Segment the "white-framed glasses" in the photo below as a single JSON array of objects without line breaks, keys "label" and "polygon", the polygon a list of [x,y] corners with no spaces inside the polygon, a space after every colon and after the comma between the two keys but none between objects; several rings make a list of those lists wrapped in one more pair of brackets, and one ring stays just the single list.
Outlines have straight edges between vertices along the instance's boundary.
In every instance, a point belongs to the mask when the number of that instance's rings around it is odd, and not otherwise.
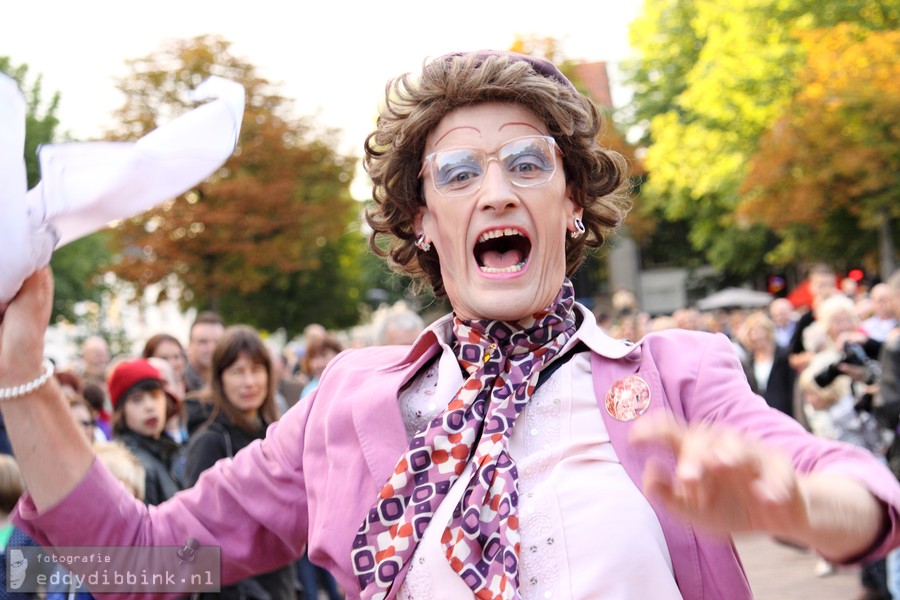
[{"label": "white-framed glasses", "polygon": [[477,192],[481,187],[489,162],[493,160],[497,161],[508,181],[518,187],[535,187],[548,182],[553,176],[557,167],[556,155],[559,150],[554,138],[547,136],[526,136],[513,139],[505,143],[496,152],[488,153],[479,148],[469,147],[450,148],[432,153],[425,157],[419,176],[421,178],[430,164],[432,185],[439,194],[448,197],[463,196]]}]

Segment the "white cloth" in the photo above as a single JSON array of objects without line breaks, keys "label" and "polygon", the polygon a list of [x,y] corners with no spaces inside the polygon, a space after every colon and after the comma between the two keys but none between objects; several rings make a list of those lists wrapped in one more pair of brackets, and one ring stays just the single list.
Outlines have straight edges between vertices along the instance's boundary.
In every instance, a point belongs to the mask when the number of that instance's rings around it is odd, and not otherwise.
[{"label": "white cloth", "polygon": [[217,77],[207,79],[193,92],[196,100],[212,100],[151,132],[136,142],[87,142],[43,146],[39,152],[42,180],[28,192],[23,155],[25,128],[25,101],[15,82],[0,73],[0,264],[0,304],[10,301],[30,274],[48,264],[53,251],[59,247],[101,229],[110,222],[135,216],[186,191],[216,171],[232,153],[238,138],[245,102],[244,88],[238,83]]}]

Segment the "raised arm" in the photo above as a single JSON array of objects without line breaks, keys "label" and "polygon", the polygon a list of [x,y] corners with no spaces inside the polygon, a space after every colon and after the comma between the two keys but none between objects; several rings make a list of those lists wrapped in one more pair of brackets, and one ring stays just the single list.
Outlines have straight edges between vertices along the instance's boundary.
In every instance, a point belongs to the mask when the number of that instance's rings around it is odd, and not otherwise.
[{"label": "raised arm", "polygon": [[[55,379],[51,378],[29,393],[0,401],[0,405],[10,440],[27,488],[40,511],[53,505],[70,492],[85,475],[93,462],[93,453],[84,436],[78,431]],[[44,340],[52,305],[54,280],[48,267],[32,275],[7,307],[0,306],[0,388],[7,389],[37,380],[43,373]]]},{"label": "raised arm", "polygon": [[[155,507],[147,507],[130,495],[94,456],[83,435],[78,432],[56,385],[51,380],[24,397],[0,401],[12,443],[28,489],[13,515],[14,521],[43,546],[183,546],[192,538],[204,546],[221,546],[223,584],[227,584],[280,566],[298,558],[306,542],[309,520],[301,453],[309,406],[295,410],[270,427],[266,440],[255,442],[237,454],[233,461],[221,462],[203,474],[194,487]],[[18,386],[41,376],[44,334],[50,310],[52,279],[48,269],[31,276],[10,305],[4,308],[0,332],[0,387]]]}]

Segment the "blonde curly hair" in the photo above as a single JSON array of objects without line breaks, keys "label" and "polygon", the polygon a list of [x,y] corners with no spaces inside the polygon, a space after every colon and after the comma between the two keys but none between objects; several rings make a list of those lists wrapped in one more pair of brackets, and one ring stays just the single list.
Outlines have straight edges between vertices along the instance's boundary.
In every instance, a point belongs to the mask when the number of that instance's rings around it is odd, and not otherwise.
[{"label": "blonde curly hair", "polygon": [[386,87],[385,104],[378,118],[376,129],[366,138],[364,166],[374,184],[373,201],[366,211],[366,219],[372,230],[369,240],[371,250],[386,260],[394,270],[413,277],[419,289],[429,286],[436,297],[445,295],[437,252],[418,250],[415,245],[414,223],[424,198],[420,173],[427,136],[448,113],[460,107],[494,101],[515,103],[531,111],[543,121],[562,152],[566,181],[573,191],[573,201],[582,209],[586,235],[574,240],[567,238],[566,251],[567,276],[573,274],[583,260],[587,248],[598,248],[622,221],[630,207],[626,160],[618,153],[599,147],[597,140],[605,124],[600,113],[549,61],[509,52],[452,53],[426,63],[418,79],[408,73],[389,81]]}]

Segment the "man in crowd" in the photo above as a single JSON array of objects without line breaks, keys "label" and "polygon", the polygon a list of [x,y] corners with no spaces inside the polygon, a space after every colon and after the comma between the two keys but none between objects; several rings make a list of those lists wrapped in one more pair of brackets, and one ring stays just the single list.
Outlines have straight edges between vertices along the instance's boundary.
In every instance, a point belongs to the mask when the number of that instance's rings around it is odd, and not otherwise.
[{"label": "man in crowd", "polygon": [[815,354],[814,349],[806,348],[804,342],[803,331],[815,321],[815,308],[823,301],[838,292],[835,271],[829,266],[822,264],[817,264],[811,268],[808,276],[810,292],[812,296],[812,300],[810,310],[802,315],[798,320],[794,334],[789,347],[790,355],[789,360],[792,367],[799,372],[807,366]]},{"label": "man in crowd", "polygon": [[777,345],[784,348],[788,348],[797,326],[795,317],[793,304],[786,298],[775,298],[770,305],[769,310],[770,317],[775,324],[775,336]]},{"label": "man in crowd", "polygon": [[212,359],[213,352],[217,342],[225,330],[224,322],[218,314],[209,311],[198,314],[190,329],[189,340],[186,350],[188,362],[185,372],[186,388],[188,392],[195,391],[204,387],[209,383],[211,377]]}]

